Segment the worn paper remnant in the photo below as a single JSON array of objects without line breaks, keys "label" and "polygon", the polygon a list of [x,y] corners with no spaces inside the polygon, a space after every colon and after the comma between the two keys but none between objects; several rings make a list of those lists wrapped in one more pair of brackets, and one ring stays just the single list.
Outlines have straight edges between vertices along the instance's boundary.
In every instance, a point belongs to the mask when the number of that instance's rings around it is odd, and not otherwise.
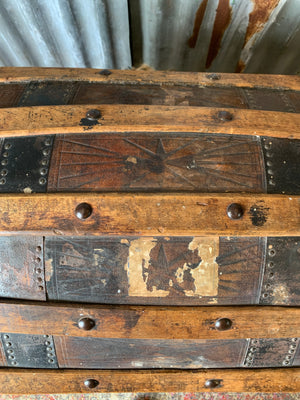
[{"label": "worn paper remnant", "polygon": [[190,270],[191,275],[194,279],[195,291],[187,291],[184,293],[188,296],[216,296],[218,293],[218,265],[216,259],[219,254],[219,237],[195,237],[189,245],[189,249],[193,251],[197,250],[199,255],[202,260],[198,267]]},{"label": "worn paper remnant", "polygon": [[215,260],[219,254],[219,238],[213,238],[195,237],[189,242],[170,242],[163,239],[149,238],[140,238],[130,242],[129,255],[125,268],[128,277],[129,291],[129,296],[152,297],[161,297],[183,295],[191,297],[214,296],[218,295],[218,265]]},{"label": "worn paper remnant", "polygon": [[155,238],[140,238],[135,240],[131,241],[128,259],[125,268],[127,272],[129,287],[129,296],[150,297],[164,297],[168,295],[170,291],[161,290],[157,290],[154,286],[150,292],[147,288],[147,283],[148,273],[143,271],[149,268],[150,254],[151,250],[155,247],[157,242]]}]

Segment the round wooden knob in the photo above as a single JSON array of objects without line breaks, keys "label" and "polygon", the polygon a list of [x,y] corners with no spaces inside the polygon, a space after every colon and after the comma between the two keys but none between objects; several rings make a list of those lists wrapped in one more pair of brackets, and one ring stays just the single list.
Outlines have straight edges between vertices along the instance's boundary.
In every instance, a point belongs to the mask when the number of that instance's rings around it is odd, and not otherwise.
[{"label": "round wooden knob", "polygon": [[244,212],[242,205],[237,203],[231,203],[227,208],[227,214],[230,219],[235,219],[233,220],[239,219],[243,216]]},{"label": "round wooden knob", "polygon": [[95,321],[93,319],[86,317],[85,318],[81,318],[78,322],[78,327],[83,330],[90,330],[94,328],[95,326]]},{"label": "round wooden knob", "polygon": [[99,384],[99,381],[94,379],[88,379],[84,381],[84,385],[90,389],[96,388]]},{"label": "round wooden knob", "polygon": [[219,318],[215,323],[215,328],[220,331],[222,331],[229,330],[232,326],[232,321],[230,319],[226,318]]},{"label": "round wooden knob", "polygon": [[90,204],[86,203],[80,203],[76,208],[75,210],[75,214],[79,219],[84,220],[88,218],[89,218],[92,213],[92,208]]}]

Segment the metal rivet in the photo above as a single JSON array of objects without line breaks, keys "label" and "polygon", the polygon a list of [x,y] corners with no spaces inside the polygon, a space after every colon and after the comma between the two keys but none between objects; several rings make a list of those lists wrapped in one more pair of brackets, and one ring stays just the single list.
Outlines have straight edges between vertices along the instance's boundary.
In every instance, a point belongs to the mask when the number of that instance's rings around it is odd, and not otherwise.
[{"label": "metal rivet", "polygon": [[46,179],[44,178],[40,178],[39,180],[39,184],[42,185],[44,185],[46,183]]},{"label": "metal rivet", "polygon": [[47,138],[44,143],[46,146],[50,146],[51,144],[51,139],[49,138]]},{"label": "metal rivet", "polygon": [[99,74],[101,75],[108,76],[112,74],[112,72],[111,71],[107,69],[104,69],[100,71]]},{"label": "metal rivet", "polygon": [[274,273],[272,272],[269,273],[269,277],[271,280],[274,276]]},{"label": "metal rivet", "polygon": [[221,385],[222,380],[216,379],[209,379],[211,380],[206,380],[205,384],[203,385],[207,388],[211,388],[209,389],[220,387]]},{"label": "metal rivet", "polygon": [[1,186],[2,185],[6,183],[6,179],[5,178],[1,178],[0,181]]},{"label": "metal rivet", "polygon": [[47,169],[45,168],[41,168],[40,171],[41,176],[42,175],[46,175],[47,173]]},{"label": "metal rivet", "polygon": [[4,149],[6,150],[10,149],[12,145],[10,144],[12,143],[7,143],[4,145]]},{"label": "metal rivet", "polygon": [[290,347],[292,349],[296,349],[297,346],[295,344],[291,344]]},{"label": "metal rivet", "polygon": [[7,342],[6,345],[6,347],[11,347],[12,345],[12,343],[11,342]]},{"label": "metal rivet", "polygon": [[8,354],[12,354],[15,352],[11,349],[8,349],[7,352]]},{"label": "metal rivet", "polygon": [[49,359],[48,362],[50,363],[54,363],[54,360],[53,359]]},{"label": "metal rivet", "polygon": [[76,217],[82,220],[87,219],[92,213],[92,208],[90,204],[86,203],[81,203],[76,207],[75,212]]},{"label": "metal rivet", "polygon": [[15,356],[13,355],[9,355],[8,357],[9,359],[14,360],[15,358]]},{"label": "metal rivet", "polygon": [[222,331],[229,330],[232,326],[232,321],[230,319],[226,318],[219,318],[215,323],[215,328],[220,331]]},{"label": "metal rivet", "polygon": [[50,149],[48,148],[44,149],[43,149],[42,153],[44,156],[48,156],[50,153]]},{"label": "metal rivet", "polygon": [[274,262],[270,261],[270,263],[269,261],[267,265],[268,267],[269,268],[273,268],[274,266]]},{"label": "metal rivet", "polygon": [[273,255],[274,257],[276,253],[275,249],[270,249],[268,252],[269,256],[273,257]]},{"label": "metal rivet", "polygon": [[287,360],[285,360],[284,362],[283,360],[283,365],[288,365],[291,363]]},{"label": "metal rivet", "polygon": [[41,268],[37,268],[36,271],[36,273],[40,274],[41,272],[42,274],[42,269]]},{"label": "metal rivet", "polygon": [[7,158],[9,154],[7,153],[9,152],[5,152],[1,155],[5,158]]},{"label": "metal rivet", "polygon": [[207,79],[214,80],[219,80],[221,79],[221,75],[214,73],[210,73],[212,74],[207,74],[206,77]]},{"label": "metal rivet", "polygon": [[255,352],[257,349],[255,347],[251,347],[250,350],[251,352]]},{"label": "metal rivet", "polygon": [[44,289],[44,287],[42,286],[38,286],[39,291],[43,291]]},{"label": "metal rivet", "polygon": [[5,339],[9,339],[9,335],[6,335],[5,333],[4,338]]},{"label": "metal rivet", "polygon": [[44,280],[40,277],[38,277],[37,280],[39,283],[42,283],[43,281]]},{"label": "metal rivet", "polygon": [[98,120],[101,116],[101,112],[98,110],[96,109],[92,109],[86,112],[86,118],[90,120]]},{"label": "metal rivet", "polygon": [[267,182],[269,182],[269,185],[274,186],[275,186],[275,181],[271,179]]},{"label": "metal rivet", "polygon": [[274,166],[272,165],[274,164],[270,161],[267,161],[267,163],[266,163],[268,167]]},{"label": "metal rivet", "polygon": [[94,379],[88,379],[84,381],[84,385],[90,389],[96,388],[99,384],[99,381]]},{"label": "metal rivet", "polygon": [[47,349],[46,350],[51,352],[53,349],[52,347],[47,347]]},{"label": "metal rivet", "polygon": [[297,342],[298,340],[298,338],[292,338],[292,342]]},{"label": "metal rivet", "polygon": [[244,212],[243,208],[240,204],[236,203],[231,203],[227,208],[227,214],[230,219],[239,219],[243,216]]},{"label": "metal rivet", "polygon": [[41,258],[40,257],[36,257],[35,260],[35,261],[39,263],[40,261],[41,263]]},{"label": "metal rivet", "polygon": [[8,164],[8,160],[2,160],[1,163],[2,166],[6,166]]},{"label": "metal rivet", "polygon": [[36,249],[37,252],[41,252],[42,248],[41,246],[37,246]]},{"label": "metal rivet", "polygon": [[8,170],[4,169],[0,171],[0,175],[2,176],[6,176],[8,174]]},{"label": "metal rivet", "polygon": [[217,118],[221,121],[225,122],[233,120],[233,114],[227,111],[219,111],[217,115]]},{"label": "metal rivet", "polygon": [[270,175],[274,175],[274,174],[273,170],[269,169],[268,168],[267,173]]},{"label": "metal rivet", "polygon": [[85,318],[81,318],[78,322],[78,327],[81,329],[86,330],[90,330],[94,328],[95,326],[95,321],[93,319],[86,317]]},{"label": "metal rivet", "polygon": [[48,160],[46,159],[42,159],[41,162],[42,165],[44,166],[48,164]]},{"label": "metal rivet", "polygon": [[16,361],[12,361],[11,364],[12,365],[17,365],[17,362]]},{"label": "metal rivet", "polygon": [[[47,346],[51,345],[51,342],[49,341],[45,341],[45,345]],[[45,336],[43,337],[49,337],[47,336],[49,335]]]},{"label": "metal rivet", "polygon": [[263,293],[263,297],[266,298],[268,297],[268,293]]}]

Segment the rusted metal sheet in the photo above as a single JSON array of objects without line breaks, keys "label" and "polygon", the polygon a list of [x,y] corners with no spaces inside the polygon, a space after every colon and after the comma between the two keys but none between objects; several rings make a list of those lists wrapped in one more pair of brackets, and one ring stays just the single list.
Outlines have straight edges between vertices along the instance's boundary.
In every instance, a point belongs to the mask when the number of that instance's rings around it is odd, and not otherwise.
[{"label": "rusted metal sheet", "polygon": [[10,236],[8,237],[0,236],[0,297],[39,300],[46,300],[44,276],[43,253],[43,238],[39,237]]},{"label": "rusted metal sheet", "polygon": [[299,41],[300,5],[298,0],[240,0],[170,0],[113,0],[86,0],[85,4],[81,0],[68,1],[64,0],[48,2],[34,0],[34,8],[26,0],[19,0],[17,5],[13,7],[9,0],[3,0],[0,15],[1,30],[0,47],[1,52],[0,65],[21,66],[61,66],[65,67],[126,68],[136,67],[172,70],[265,73],[295,74],[299,72],[299,56],[298,45]]}]

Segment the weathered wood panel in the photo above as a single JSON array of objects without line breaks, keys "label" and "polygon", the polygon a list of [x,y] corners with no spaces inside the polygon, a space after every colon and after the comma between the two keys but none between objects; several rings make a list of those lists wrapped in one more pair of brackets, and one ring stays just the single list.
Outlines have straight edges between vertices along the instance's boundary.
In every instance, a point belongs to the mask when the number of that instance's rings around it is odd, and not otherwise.
[{"label": "weathered wood panel", "polygon": [[[300,224],[299,196],[273,195],[213,194],[152,194],[129,193],[85,194],[51,194],[38,194],[31,196],[21,194],[0,196],[0,208],[2,212],[2,218],[0,222],[0,231],[2,235],[14,233],[29,233],[35,235],[89,235],[102,236],[108,234],[112,235],[155,236],[160,235],[169,236],[188,236],[192,234],[198,236],[211,236],[215,235],[228,236],[299,236]],[[230,218],[235,210],[236,214],[237,219]],[[232,208],[228,209],[231,204]]]},{"label": "weathered wood panel", "polygon": [[245,74],[231,73],[197,73],[166,71],[118,70],[109,70],[70,68],[40,68],[36,67],[32,68],[2,67],[0,70],[0,82],[9,83],[15,83],[37,81],[54,81],[68,82],[72,81],[89,82],[102,82],[112,84],[124,84],[129,83],[135,85],[142,85],[147,84],[160,85],[165,84],[170,86],[179,84],[185,86],[229,87],[234,86],[248,88],[264,88],[284,90],[300,90],[300,85],[298,76],[288,75]]},{"label": "weathered wood panel", "polygon": [[148,191],[186,191],[209,192],[248,192],[260,193],[265,192],[265,174],[260,144],[257,138],[223,135],[175,134],[141,134],[131,135],[103,134],[87,134],[68,136],[60,135],[56,137],[49,175],[48,191]]},{"label": "weathered wood panel", "polygon": [[[67,134],[71,135],[88,131],[95,133],[103,132],[107,133],[124,132],[174,132],[215,133],[257,136],[279,137],[293,139],[300,139],[299,125],[300,121],[300,114],[269,111],[246,110],[202,107],[182,106],[126,105],[105,105],[91,104],[89,105],[74,105],[4,108],[0,108],[0,137],[27,136],[54,134]],[[99,109],[101,117],[92,120],[86,117],[87,112],[92,109]]]},{"label": "weathered wood panel", "polygon": [[58,361],[60,368],[105,369],[132,369],[177,368],[187,369],[210,368],[228,368],[239,367],[243,360],[246,344],[246,340],[224,340],[194,341],[174,340],[170,341],[162,340],[133,340],[63,337],[55,337],[55,344]]},{"label": "weathered wood panel", "polygon": [[0,237],[0,297],[38,300],[46,300],[44,274],[43,251],[43,237],[11,236],[9,237]]},{"label": "weathered wood panel", "polygon": [[5,84],[1,84],[0,87],[0,107],[3,108],[9,107],[13,107],[18,104],[19,99],[23,92],[25,87],[25,84],[19,83],[21,84],[7,83]]},{"label": "weathered wood panel", "polygon": [[60,303],[29,304],[2,302],[0,306],[0,331],[4,332],[43,335],[105,338],[128,339],[196,339],[244,339],[253,337],[264,338],[288,338],[300,336],[300,309],[292,307],[287,307],[283,309],[279,307],[244,307],[182,307],[134,306],[103,306],[76,304],[68,305]]},{"label": "weathered wood panel", "polygon": [[[88,371],[84,370],[47,371],[37,370],[19,370],[5,369],[1,371],[0,379],[1,393],[6,394],[44,394],[53,392],[53,388],[60,393],[94,393],[99,392],[104,393],[121,392],[139,393],[146,392],[225,392],[280,393],[287,393],[299,392],[300,386],[299,370],[295,368],[287,369],[225,370],[171,371],[146,370],[140,371],[118,371],[112,370],[102,371],[92,370]],[[89,389],[89,380],[94,380],[94,387]],[[211,389],[208,381],[213,381],[215,387]]]},{"label": "weathered wood panel", "polygon": [[[260,294],[260,276],[264,268],[265,238],[162,237],[105,237],[101,238],[85,237],[47,237],[45,241],[45,272],[48,298],[52,300],[118,304],[157,304],[182,305],[219,304],[257,304]],[[287,287],[293,285],[286,281]]]}]

